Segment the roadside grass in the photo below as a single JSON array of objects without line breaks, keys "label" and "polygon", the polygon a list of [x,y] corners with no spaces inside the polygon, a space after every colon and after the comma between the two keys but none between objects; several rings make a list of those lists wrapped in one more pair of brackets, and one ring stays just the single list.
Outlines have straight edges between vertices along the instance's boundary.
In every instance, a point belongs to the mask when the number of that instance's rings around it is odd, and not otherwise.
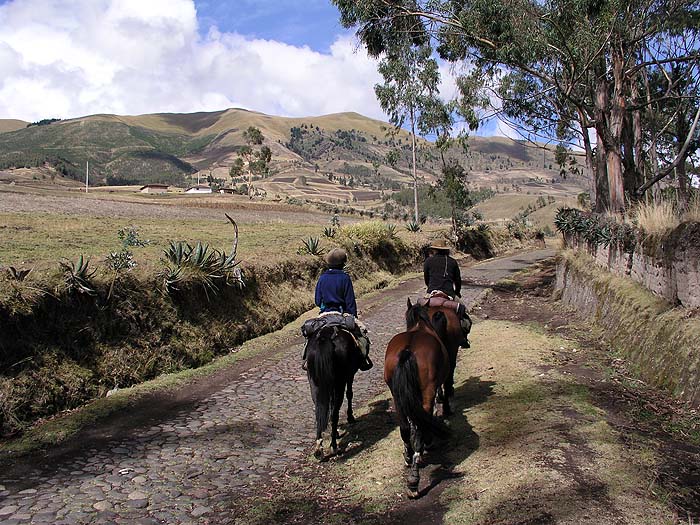
[{"label": "roadside grass", "polygon": [[[591,523],[622,521],[626,523],[673,523],[673,513],[645,489],[654,485],[645,467],[657,461],[652,447],[641,447],[641,456],[623,446],[620,436],[606,421],[604,412],[593,404],[591,393],[570,374],[562,373],[549,366],[560,352],[574,349],[576,343],[515,322],[486,320],[475,324],[472,333],[472,349],[461,352],[457,370],[455,408],[459,411],[450,419],[453,431],[448,448],[427,456],[428,464],[422,470],[422,487],[429,483],[445,484],[431,504],[445,509],[444,523],[509,524],[530,522]],[[397,512],[404,503],[405,471],[401,456],[402,445],[397,429],[392,427],[388,435],[367,449],[338,464],[351,494],[369,512]],[[389,401],[387,394],[374,402]]]},{"label": "roadside grass", "polygon": [[642,229],[647,236],[660,236],[677,227],[680,223],[680,218],[676,212],[673,203],[669,201],[663,201],[659,203],[652,202],[639,202],[631,209],[631,216],[638,227]]},{"label": "roadside grass", "polygon": [[[108,397],[102,397],[74,410],[61,413],[49,419],[39,421],[17,438],[13,438],[0,442],[0,458],[16,457],[63,443],[82,430],[91,426],[129,408],[150,394],[157,392],[166,392],[185,387],[189,383],[200,380],[241,360],[251,358],[267,350],[290,344],[300,338],[300,328],[304,321],[316,315],[318,310],[314,309],[306,312],[280,329],[244,342],[230,353],[219,357],[207,364],[200,367],[162,375],[156,378],[128,388],[120,389]],[[405,280],[419,275],[415,273],[393,275],[382,271],[357,280],[355,289],[358,296],[368,300],[388,289],[395,287]]]}]

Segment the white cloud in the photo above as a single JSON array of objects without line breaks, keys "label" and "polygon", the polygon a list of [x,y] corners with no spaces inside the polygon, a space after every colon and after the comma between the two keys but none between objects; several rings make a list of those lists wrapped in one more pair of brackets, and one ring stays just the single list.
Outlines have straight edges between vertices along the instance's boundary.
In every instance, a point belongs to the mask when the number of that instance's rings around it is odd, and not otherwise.
[{"label": "white cloud", "polygon": [[64,118],[97,113],[137,114],[143,113],[209,111],[233,107],[242,107],[276,115],[301,116],[344,111],[356,111],[377,118],[384,118],[373,92],[373,85],[380,81],[375,62],[356,46],[352,38],[340,35],[327,54],[270,40],[253,40],[234,33],[223,33],[214,28],[203,36],[199,33],[195,7],[192,0],[17,0],[0,6],[0,118],[20,118],[26,120],[57,117]]}]

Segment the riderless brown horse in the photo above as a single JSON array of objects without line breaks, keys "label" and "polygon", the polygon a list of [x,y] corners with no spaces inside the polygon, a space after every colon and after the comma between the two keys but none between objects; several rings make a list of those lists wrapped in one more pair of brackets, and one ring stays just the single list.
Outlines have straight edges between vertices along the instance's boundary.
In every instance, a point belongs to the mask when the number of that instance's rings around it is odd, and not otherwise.
[{"label": "riderless brown horse", "polygon": [[463,311],[471,328],[471,320],[464,310],[465,307],[458,302],[450,299],[446,294],[440,294],[424,299],[419,299],[418,303],[428,307],[428,316],[432,319],[435,314],[439,312],[444,313],[447,324],[442,340],[448,352],[450,363],[449,373],[444,385],[444,391],[439,394],[444,395],[443,414],[447,416],[451,415],[451,411],[449,400],[454,394],[454,376],[457,360],[457,356],[460,346],[468,346],[464,333],[460,324],[460,317]]},{"label": "riderless brown horse", "polygon": [[337,453],[338,425],[339,413],[345,392],[347,396],[347,423],[354,423],[352,404],[354,375],[358,370],[362,357],[356,341],[350,332],[335,326],[326,326],[309,337],[307,348],[307,370],[313,402],[315,406],[316,436],[315,458],[324,459],[322,433],[326,430],[330,418],[331,426],[331,448],[333,453]]},{"label": "riderless brown horse", "polygon": [[419,464],[426,444],[430,444],[434,437],[446,437],[447,429],[444,423],[432,414],[437,394],[450,375],[450,356],[441,339],[446,336],[447,320],[444,313],[438,311],[430,318],[427,307],[417,304],[413,305],[408,298],[406,317],[407,330],[394,336],[388,344],[385,357],[384,378],[392,393],[404,447],[404,461],[410,469],[407,483],[410,495],[417,496],[419,481]]}]

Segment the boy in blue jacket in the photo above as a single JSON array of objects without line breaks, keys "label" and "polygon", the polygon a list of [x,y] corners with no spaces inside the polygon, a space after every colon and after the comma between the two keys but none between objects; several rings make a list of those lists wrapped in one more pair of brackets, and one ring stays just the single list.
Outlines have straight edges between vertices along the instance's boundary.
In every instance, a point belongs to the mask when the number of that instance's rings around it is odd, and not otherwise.
[{"label": "boy in blue jacket", "polygon": [[[354,317],[355,328],[351,333],[355,336],[365,361],[360,366],[360,370],[369,370],[374,365],[368,355],[370,343],[367,337],[367,329],[357,318],[357,306],[351,278],[343,269],[347,261],[347,254],[344,249],[337,248],[330,251],[325,258],[328,268],[319,278],[315,291],[315,303],[320,309],[321,314],[328,312],[336,312],[342,314],[348,314]],[[304,348],[304,361],[306,357]]]}]

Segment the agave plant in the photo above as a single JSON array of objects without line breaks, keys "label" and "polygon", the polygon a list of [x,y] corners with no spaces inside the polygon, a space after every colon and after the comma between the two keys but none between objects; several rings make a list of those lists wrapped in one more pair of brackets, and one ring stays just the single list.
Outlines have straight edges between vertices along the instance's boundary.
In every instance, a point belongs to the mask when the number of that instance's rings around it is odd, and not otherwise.
[{"label": "agave plant", "polygon": [[13,281],[22,282],[25,280],[28,275],[33,269],[17,269],[11,266],[7,268],[8,278]]},{"label": "agave plant", "polygon": [[421,229],[419,224],[415,221],[410,221],[405,226],[408,231],[415,233],[419,232]]},{"label": "agave plant", "polygon": [[307,239],[302,241],[302,246],[299,248],[298,253],[303,254],[307,254],[315,256],[321,256],[324,252],[320,245],[320,241],[318,237],[310,237]]},{"label": "agave plant", "polygon": [[395,224],[387,224],[386,227],[390,237],[395,237],[397,232],[397,228]]},{"label": "agave plant", "polygon": [[331,227],[325,227],[324,230],[324,236],[328,238],[334,238],[336,234],[336,232],[335,228]]},{"label": "agave plant", "polygon": [[166,267],[162,274],[165,290],[169,293],[179,289],[185,281],[196,282],[202,285],[208,298],[209,292],[218,293],[221,285],[237,286],[241,289],[245,284],[243,274],[239,266],[241,262],[237,260],[238,228],[236,223],[230,216],[226,216],[233,226],[235,234],[231,254],[211,248],[208,244],[198,242],[194,247],[185,241],[171,242],[164,252]]},{"label": "agave plant", "polygon": [[177,242],[171,241],[167,249],[163,250],[166,260],[174,265],[179,266],[183,265],[193,248],[185,241],[179,241]]},{"label": "agave plant", "polygon": [[64,281],[69,292],[75,292],[93,296],[97,293],[90,280],[94,275],[96,270],[89,271],[89,259],[85,259],[81,253],[76,263],[66,260],[59,263],[63,273]]}]

